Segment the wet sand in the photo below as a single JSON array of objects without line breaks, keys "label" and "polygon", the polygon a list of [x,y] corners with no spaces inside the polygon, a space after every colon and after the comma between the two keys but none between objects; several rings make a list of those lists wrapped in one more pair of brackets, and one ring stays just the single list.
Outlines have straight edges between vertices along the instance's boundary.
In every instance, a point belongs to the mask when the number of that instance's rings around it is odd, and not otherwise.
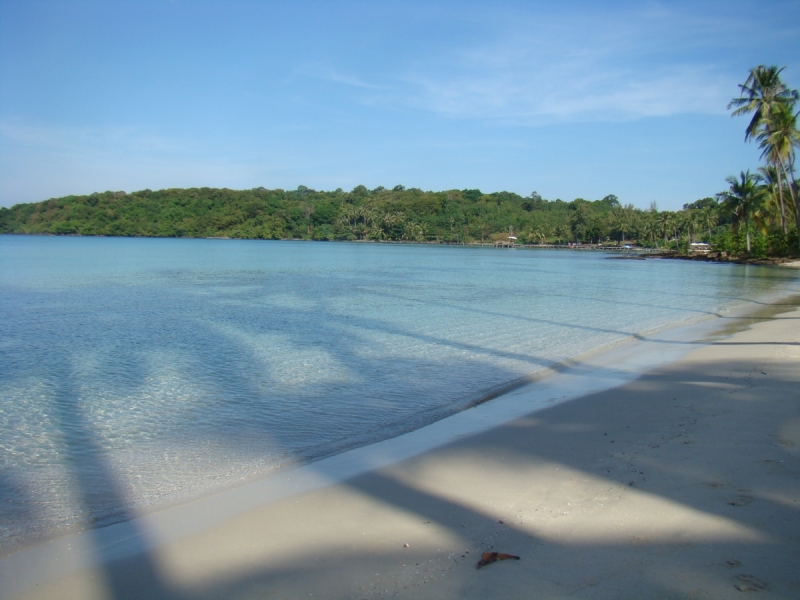
[{"label": "wet sand", "polygon": [[[776,598],[800,598],[800,310],[787,306],[747,320],[731,320],[730,334],[613,389],[583,395],[397,462],[327,485],[323,483],[298,488],[299,493],[252,499],[254,504],[221,521],[210,503],[187,508],[196,524],[208,509],[206,527],[186,527],[185,534],[115,555],[112,545],[102,541],[103,530],[75,539],[75,544],[97,544],[95,564],[69,563],[74,549],[62,541],[0,559],[0,596],[28,598],[584,598],[741,598],[748,591]],[[475,569],[481,552],[501,551],[522,557]],[[147,523],[135,519],[126,526],[131,539],[147,534]],[[180,521],[181,509],[169,518]]]}]

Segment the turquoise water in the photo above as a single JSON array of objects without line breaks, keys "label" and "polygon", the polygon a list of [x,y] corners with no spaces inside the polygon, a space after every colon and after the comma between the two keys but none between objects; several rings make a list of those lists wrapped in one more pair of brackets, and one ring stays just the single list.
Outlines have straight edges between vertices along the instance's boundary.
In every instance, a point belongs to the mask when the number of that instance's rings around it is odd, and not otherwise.
[{"label": "turquoise water", "polygon": [[308,461],[409,431],[463,409],[496,387],[593,348],[672,323],[696,319],[770,295],[798,293],[800,285],[793,270],[659,260],[607,260],[603,253],[409,245],[244,241],[0,236],[0,543],[7,548],[21,541],[56,534],[79,524],[101,525],[126,518],[136,509],[190,498],[287,464]]}]

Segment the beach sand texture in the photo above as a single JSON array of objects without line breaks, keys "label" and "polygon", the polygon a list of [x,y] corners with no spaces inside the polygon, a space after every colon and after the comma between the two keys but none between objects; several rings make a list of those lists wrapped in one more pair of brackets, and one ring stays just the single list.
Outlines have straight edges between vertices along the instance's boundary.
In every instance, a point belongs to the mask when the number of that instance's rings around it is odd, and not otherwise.
[{"label": "beach sand texture", "polygon": [[[800,598],[800,310],[793,308],[697,349],[671,365],[652,371],[625,385],[554,406],[393,465],[327,487],[267,504],[202,531],[123,559],[74,572],[29,589],[18,597],[67,599],[176,598],[182,599],[307,598],[741,598],[749,592],[767,598]],[[482,552],[503,552],[522,557],[475,568]],[[9,589],[0,582],[0,596],[9,597]]]}]

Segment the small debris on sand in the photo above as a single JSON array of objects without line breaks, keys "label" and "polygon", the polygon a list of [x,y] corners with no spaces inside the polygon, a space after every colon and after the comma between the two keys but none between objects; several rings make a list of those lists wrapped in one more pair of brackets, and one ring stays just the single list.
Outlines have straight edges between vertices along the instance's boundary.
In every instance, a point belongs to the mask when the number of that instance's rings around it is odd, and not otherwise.
[{"label": "small debris on sand", "polygon": [[477,564],[476,568],[479,569],[482,567],[497,561],[513,559],[516,560],[520,560],[520,557],[508,554],[496,552],[484,552],[481,556],[481,560]]}]

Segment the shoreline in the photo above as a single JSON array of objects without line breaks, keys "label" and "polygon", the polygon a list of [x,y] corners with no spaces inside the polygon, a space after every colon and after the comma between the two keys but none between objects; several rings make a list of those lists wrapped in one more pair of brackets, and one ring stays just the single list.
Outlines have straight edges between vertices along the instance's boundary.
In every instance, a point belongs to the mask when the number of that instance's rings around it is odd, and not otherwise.
[{"label": "shoreline", "polygon": [[[608,377],[604,374],[610,364],[617,361],[630,362],[614,373],[612,381],[622,382],[664,362],[676,359],[709,336],[714,336],[714,330],[722,326],[720,319],[747,320],[762,318],[756,315],[772,313],[782,301],[800,305],[800,294],[786,295],[786,291],[774,291],[757,299],[744,300],[717,313],[706,313],[686,318],[680,321],[668,323],[599,345],[525,375],[488,389],[478,397],[449,414],[412,429],[373,441],[358,444],[311,459],[297,459],[280,465],[270,470],[252,474],[199,492],[144,505],[125,508],[117,515],[110,515],[102,520],[111,521],[98,526],[85,522],[79,522],[52,535],[33,536],[0,548],[0,559],[39,546],[89,532],[124,526],[126,522],[165,512],[179,510],[183,507],[228,494],[237,494],[248,488],[318,464],[336,463],[338,457],[362,450],[366,451],[427,429],[467,411],[510,395],[528,392],[531,386],[541,386],[549,390],[566,384],[566,394],[561,402],[573,398],[578,393],[568,381],[575,371],[583,377]],[[497,426],[519,414],[517,409],[512,409],[512,414],[493,410],[495,414],[484,417],[491,427]],[[671,351],[648,356],[654,343],[674,344]],[[604,384],[590,383],[579,389],[584,392],[595,391],[602,388]],[[402,451],[404,457],[392,459],[397,462],[415,454]],[[664,338],[649,344],[653,337],[662,333]],[[446,444],[448,440],[439,438],[438,445]],[[425,441],[427,449],[435,448]],[[645,355],[644,359],[636,354],[641,353]]]},{"label": "shoreline", "polygon": [[221,236],[199,237],[135,236],[118,236],[40,233],[0,233],[0,235],[15,236],[69,238],[110,238],[114,239],[185,240],[249,241],[270,242],[290,242],[403,245],[473,247],[481,248],[535,250],[559,250],[604,252],[617,255],[608,258],[639,260],[654,259],[666,259],[762,266],[779,266],[793,268],[800,268],[800,260],[797,255],[789,257],[769,257],[757,258],[742,256],[729,256],[725,253],[706,253],[683,254],[676,251],[666,251],[662,248],[630,247],[586,243],[574,244],[518,244],[511,246],[490,242],[477,241],[469,242],[393,240],[368,239],[364,240],[320,240],[296,238],[265,239],[257,238],[237,238]]},{"label": "shoreline", "polygon": [[[442,451],[445,444],[458,444],[506,426],[515,419],[574,402],[594,394],[602,394],[634,382],[645,373],[674,363],[696,348],[706,348],[730,333],[721,329],[719,321],[713,317],[704,321],[660,332],[658,338],[625,343],[575,364],[549,377],[519,387],[492,401],[464,411],[415,431],[296,468],[285,470],[194,501],[103,528],[85,531],[21,550],[0,560],[0,597],[6,598],[48,583],[39,570],[43,568],[54,579],[79,577],[114,562],[136,560],[170,546],[179,546],[188,538],[206,535],[254,511],[265,511],[269,506],[288,502],[293,498],[317,494],[332,494],[354,478],[368,477],[380,470],[398,468],[405,461],[423,460]],[[724,315],[737,330],[757,322],[771,323],[786,311],[797,310],[797,296],[787,302],[774,304],[755,311],[740,307],[738,313]],[[680,339],[687,328],[693,330],[694,340]],[[649,352],[642,351],[645,344],[656,346]]]},{"label": "shoreline", "polygon": [[670,253],[648,254],[644,254],[639,258],[656,258],[705,262],[724,263],[761,266],[777,266],[793,268],[800,268],[800,261],[797,256],[789,257],[765,257],[761,258],[741,256],[730,256],[726,253],[720,252],[682,254],[675,252]]},{"label": "shoreline", "polygon": [[[608,343],[616,344],[633,334],[668,324],[672,326],[678,320],[701,318],[731,304],[760,298],[766,290],[797,289],[794,273],[770,273],[771,270],[681,265],[667,262],[654,263],[649,270],[636,263],[609,263],[596,254],[543,253],[540,261],[531,253],[498,254],[476,250],[478,260],[457,250],[429,248],[396,248],[398,252],[384,252],[392,249],[384,247],[384,251],[366,253],[380,265],[385,255],[402,258],[391,261],[395,264],[408,262],[407,257],[447,255],[467,270],[493,264],[510,266],[500,285],[520,279],[517,275],[527,271],[533,276],[530,283],[508,285],[515,293],[497,295],[501,302],[490,299],[490,305],[452,302],[457,312],[449,311],[444,317],[458,316],[434,339],[420,338],[414,320],[406,319],[406,326],[394,327],[389,335],[375,338],[389,340],[393,344],[399,339],[401,348],[409,342],[421,341],[429,351],[410,362],[427,368],[427,362],[439,360],[439,344],[454,357],[451,372],[463,371],[465,385],[453,378],[453,385],[437,385],[438,381],[430,380],[431,385],[410,385],[414,392],[406,397],[396,394],[403,418],[383,418],[380,411],[371,410],[370,398],[364,395],[356,417],[379,426],[364,428],[364,435],[337,438],[334,444],[318,444],[315,436],[304,436],[312,449],[301,454],[282,451],[281,444],[303,428],[304,410],[296,411],[300,427],[253,427],[253,443],[238,443],[236,428],[209,418],[207,428],[193,436],[189,425],[185,444],[169,444],[170,438],[161,435],[161,447],[176,449],[173,454],[150,452],[146,446],[139,461],[134,453],[113,455],[113,443],[99,454],[100,459],[85,462],[91,467],[100,469],[101,477],[92,477],[89,469],[61,469],[52,479],[29,477],[22,468],[15,472],[3,498],[7,501],[9,518],[3,531],[0,554],[83,529],[128,520],[134,516],[185,503],[260,478],[282,466],[294,466],[411,431],[462,409],[465,405],[496,396],[499,390],[486,391],[498,385],[501,393],[528,381],[533,370],[541,370],[532,377],[537,380],[552,371],[555,363],[578,357],[589,348],[594,352],[608,349]],[[93,247],[113,249],[155,248],[152,255],[157,257],[165,247],[179,246],[183,253],[193,253],[194,245],[178,241],[153,243],[117,240],[53,240],[42,245],[35,240],[7,246],[11,249],[38,248],[36,263],[56,247],[64,250],[62,257],[89,254]],[[366,248],[318,246],[314,248],[298,245],[242,245],[232,244],[226,249],[212,243],[200,244],[206,250],[223,257],[222,265],[234,265],[230,258],[265,255],[280,251],[282,255],[294,257],[306,253],[313,258],[328,252],[361,256]],[[404,390],[403,373],[399,373],[388,363],[389,370],[375,369],[381,359],[371,356],[363,372],[371,377],[364,380],[378,393],[387,388],[389,398],[392,390],[381,383],[387,373],[394,373]],[[599,274],[574,287],[565,277],[549,277],[549,273],[559,273],[558,263],[568,266],[585,264],[599,267],[590,271]],[[129,277],[129,270],[138,279],[141,266],[126,259],[119,262],[120,269],[103,269],[105,275]],[[424,308],[431,305],[438,312],[443,304],[427,293],[414,296],[413,303],[403,302],[403,306]],[[163,380],[156,380],[156,385],[148,386],[147,394],[136,393],[137,402],[144,402],[143,406],[158,406],[159,402],[147,403],[152,393],[165,391]],[[189,345],[184,350],[174,348],[174,360],[180,360],[183,355],[197,357],[211,349]],[[55,289],[72,289],[70,277],[55,273],[46,286]],[[238,352],[246,350],[255,339],[223,339],[229,349]],[[226,446],[194,452],[193,440],[220,441]],[[18,281],[23,286],[35,286],[36,280],[22,274],[36,269],[19,268],[19,277],[11,277],[12,284]],[[262,373],[260,381],[270,381],[273,376],[261,372],[262,362],[253,359],[248,365],[247,372]],[[558,308],[574,301],[581,311],[559,309],[561,316],[550,316],[549,303]],[[621,277],[626,284],[620,286],[601,274],[608,272],[637,273]],[[356,315],[356,327],[348,330],[358,336],[372,325]],[[72,360],[75,351],[67,336],[60,358]],[[498,323],[506,328],[492,333],[485,325],[487,318],[502,318]],[[483,371],[477,376],[464,369],[465,362],[459,359],[459,354]],[[351,328],[351,316],[340,320],[335,308],[330,311],[336,324]],[[344,393],[336,396],[346,404],[359,391],[346,389]],[[61,454],[81,451],[81,443],[62,446]],[[144,263],[145,269],[157,272],[162,264],[160,259]],[[354,373],[362,374],[363,359],[348,362]],[[111,493],[113,505],[109,511],[104,508],[104,495],[108,489]],[[35,493],[49,484],[58,485],[58,493]],[[278,447],[279,460],[272,460],[272,455],[257,449]],[[195,456],[196,460],[160,460],[162,456]],[[335,357],[344,356],[334,343],[325,352]],[[258,318],[259,308],[241,311],[242,316]],[[562,289],[542,282],[555,279],[568,284]],[[94,405],[94,398],[101,398],[103,394],[88,394],[86,408]],[[641,286],[642,293],[621,289],[630,284]],[[382,298],[385,291],[376,287],[367,290],[368,295],[375,293]],[[458,334],[463,324],[463,330],[481,333],[482,337]],[[704,287],[706,276],[723,286]],[[296,436],[294,448],[305,449],[304,440]],[[444,410],[411,410],[415,406],[429,407],[433,405]],[[500,344],[491,336],[496,332],[498,340],[505,336],[511,345]],[[92,427],[103,427],[104,418],[92,419]],[[169,349],[168,340],[152,343],[152,349],[162,345]],[[595,311],[608,317],[599,321],[590,317]],[[127,332],[121,328],[116,339],[128,339]],[[151,344],[147,342],[143,356],[150,356]],[[555,336],[539,334],[540,325]],[[660,275],[663,271],[670,284],[659,290],[665,281]],[[25,340],[23,320],[18,338]],[[72,272],[66,260],[62,274]],[[150,366],[147,371],[154,373],[165,370]],[[149,430],[146,425],[139,430],[148,438]],[[259,268],[259,260],[249,262],[251,268]],[[526,293],[531,293],[536,309],[529,302]],[[11,430],[8,439],[16,439],[17,432]],[[242,449],[243,461],[235,454],[238,448]],[[110,400],[116,403],[117,394],[110,393]],[[31,364],[31,372],[38,373],[37,365]],[[416,308],[410,308],[408,312],[413,319]],[[688,281],[695,282],[691,290],[686,287]],[[290,307],[291,314],[300,314],[299,310]],[[258,384],[259,378],[253,378],[250,386]],[[32,499],[29,504],[22,499],[29,495]],[[84,352],[93,353],[93,348],[83,348]],[[57,433],[61,426],[55,426],[50,429]],[[137,480],[144,481],[149,485],[137,485]],[[307,334],[298,334],[297,339],[302,340]],[[184,379],[188,385],[193,383],[190,377]],[[392,303],[397,295],[388,294]],[[62,509],[59,498],[66,498]],[[314,431],[325,431],[324,427],[316,427]],[[516,263],[523,265],[523,271],[518,270]],[[29,260],[22,266],[34,266]],[[635,281],[649,281],[645,286]],[[269,437],[275,437],[277,443],[272,443]],[[15,469],[15,458],[9,461]],[[376,310],[372,315],[382,318]],[[103,384],[101,379],[91,385]],[[379,323],[379,330],[383,331],[383,323]],[[494,364],[501,365],[491,372]],[[29,423],[23,416],[21,423]],[[278,304],[284,300],[277,296]],[[381,400],[375,393],[372,398]],[[243,369],[242,374],[250,381]]]}]

